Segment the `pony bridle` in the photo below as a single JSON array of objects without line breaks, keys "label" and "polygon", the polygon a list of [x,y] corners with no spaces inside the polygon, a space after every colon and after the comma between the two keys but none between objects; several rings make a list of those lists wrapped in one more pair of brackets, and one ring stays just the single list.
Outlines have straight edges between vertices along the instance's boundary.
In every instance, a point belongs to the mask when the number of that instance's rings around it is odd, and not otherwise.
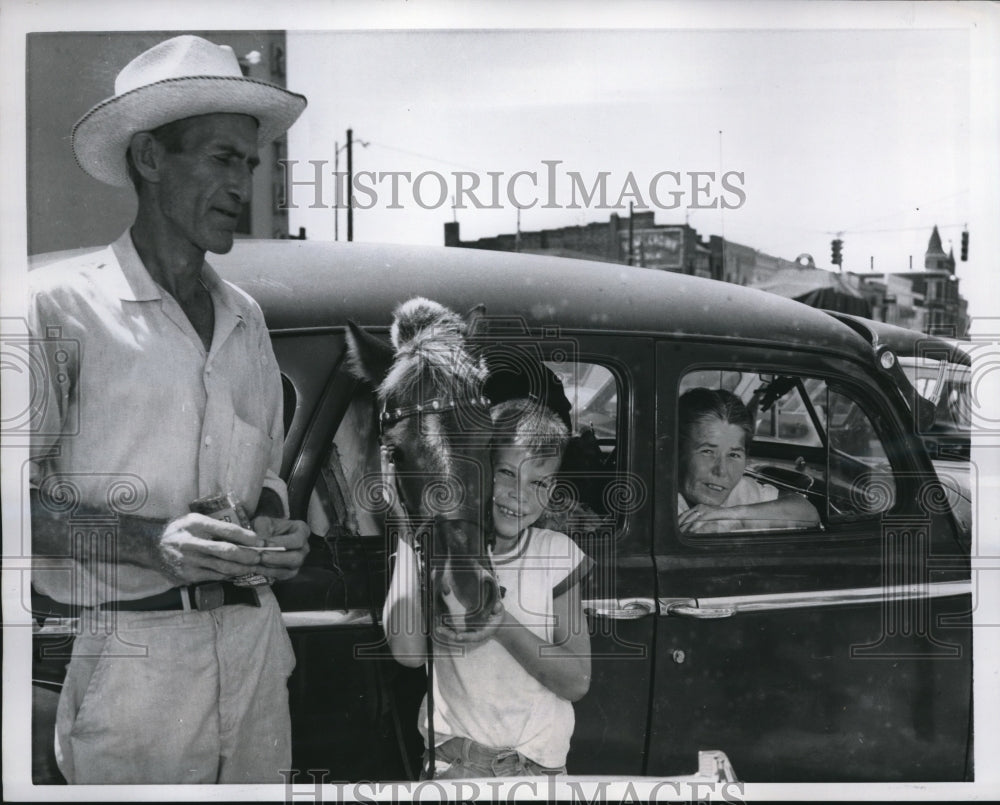
[{"label": "pony bridle", "polygon": [[484,396],[475,397],[464,400],[453,396],[432,398],[423,402],[388,409],[384,404],[379,419],[381,432],[403,420],[415,415],[426,413],[442,413],[456,409],[463,405],[474,408],[489,409],[489,400]]},{"label": "pony bridle", "polygon": [[[431,398],[422,402],[390,408],[383,404],[379,417],[380,433],[383,437],[389,428],[410,417],[425,414],[437,414],[455,410],[462,406],[489,411],[489,400],[482,395],[466,399],[454,396],[446,396]],[[396,477],[395,482],[395,490],[401,501],[405,501],[405,497]]]},{"label": "pony bridle", "polygon": [[[489,399],[483,395],[474,397],[464,398],[453,396],[445,396],[434,398],[418,403],[390,408],[383,404],[379,417],[380,432],[383,436],[387,429],[410,417],[427,413],[434,414],[455,410],[462,406],[489,411],[490,405]],[[403,491],[399,485],[399,480],[398,476],[394,478],[395,490],[399,500],[404,503],[402,508],[409,520],[410,516]],[[496,570],[493,562],[492,549],[487,549],[487,555],[490,572],[496,579]]]}]

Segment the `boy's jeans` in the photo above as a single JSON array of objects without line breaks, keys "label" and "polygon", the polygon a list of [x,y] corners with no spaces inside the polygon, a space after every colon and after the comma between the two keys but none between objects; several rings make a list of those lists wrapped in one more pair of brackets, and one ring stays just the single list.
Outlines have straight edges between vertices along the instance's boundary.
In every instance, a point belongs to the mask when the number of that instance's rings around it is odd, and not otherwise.
[{"label": "boy's jeans", "polygon": [[[566,774],[566,766],[554,768],[544,767],[512,749],[493,749],[463,737],[455,737],[436,747],[434,779],[458,779],[462,778],[530,776]],[[427,772],[428,754],[425,750],[421,772],[421,780],[430,779]]]}]

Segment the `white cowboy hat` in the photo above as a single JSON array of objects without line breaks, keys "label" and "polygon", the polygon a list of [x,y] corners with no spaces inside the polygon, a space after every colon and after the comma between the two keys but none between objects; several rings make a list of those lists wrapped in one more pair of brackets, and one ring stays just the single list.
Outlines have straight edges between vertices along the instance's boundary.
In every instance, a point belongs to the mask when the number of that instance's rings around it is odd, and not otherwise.
[{"label": "white cowboy hat", "polygon": [[261,146],[268,144],[290,127],[303,111],[307,102],[305,97],[272,84],[244,77],[232,48],[215,44],[197,36],[183,35],[165,41],[140,54],[122,69],[115,81],[115,94],[92,108],[74,126],[72,136],[73,149],[78,163],[86,172],[103,182],[117,186],[129,186],[125,160],[126,149],[135,133],[154,129],[169,122],[202,114],[237,113],[253,116],[258,122],[258,141]]}]

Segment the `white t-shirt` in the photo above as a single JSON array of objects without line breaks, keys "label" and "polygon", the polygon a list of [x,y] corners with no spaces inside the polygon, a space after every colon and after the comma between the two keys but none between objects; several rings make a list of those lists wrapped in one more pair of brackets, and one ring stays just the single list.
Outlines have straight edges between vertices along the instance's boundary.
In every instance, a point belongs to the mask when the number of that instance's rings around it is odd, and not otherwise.
[{"label": "white t-shirt", "polygon": [[[530,759],[546,767],[564,766],[575,722],[572,703],[554,693],[529,674],[511,654],[494,639],[465,648],[461,654],[442,647],[434,650],[435,743],[439,745],[452,737],[465,737],[495,749],[515,749]],[[562,533],[533,527],[525,530],[514,553],[494,559],[499,582],[504,591],[504,608],[527,629],[547,642],[553,642],[553,600],[584,578],[593,563],[571,539]],[[426,743],[427,733],[427,699],[425,695],[418,723]]]},{"label": "white t-shirt", "polygon": [[[776,500],[779,495],[779,489],[769,484],[761,483],[747,476],[743,476],[727,497],[722,506],[729,507],[744,505],[748,505]],[[682,513],[690,508],[683,496],[678,493],[678,513]]]}]

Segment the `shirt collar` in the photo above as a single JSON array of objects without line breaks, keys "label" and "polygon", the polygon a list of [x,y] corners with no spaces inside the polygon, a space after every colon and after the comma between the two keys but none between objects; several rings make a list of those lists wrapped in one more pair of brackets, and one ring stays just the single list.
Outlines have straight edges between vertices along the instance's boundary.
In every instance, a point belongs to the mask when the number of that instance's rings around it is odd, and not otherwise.
[{"label": "shirt collar", "polygon": [[[246,303],[227,282],[221,278],[207,261],[203,265],[201,277],[214,302],[223,305],[232,316],[237,324],[245,324],[246,316],[244,309]],[[218,305],[216,315],[219,315]]]},{"label": "shirt collar", "polygon": [[[132,239],[130,229],[126,231],[110,246],[121,268],[122,280],[119,290],[119,298],[128,301],[150,301],[162,299],[162,289],[153,279],[138,253]],[[240,324],[246,321],[243,301],[227,283],[223,281],[207,261],[203,265],[201,276],[214,301],[224,306]]]},{"label": "shirt collar", "polygon": [[162,298],[161,289],[152,278],[142,261],[133,243],[130,231],[127,230],[110,246],[120,266],[123,281],[119,290],[119,295],[122,300],[129,301],[150,301]]}]

